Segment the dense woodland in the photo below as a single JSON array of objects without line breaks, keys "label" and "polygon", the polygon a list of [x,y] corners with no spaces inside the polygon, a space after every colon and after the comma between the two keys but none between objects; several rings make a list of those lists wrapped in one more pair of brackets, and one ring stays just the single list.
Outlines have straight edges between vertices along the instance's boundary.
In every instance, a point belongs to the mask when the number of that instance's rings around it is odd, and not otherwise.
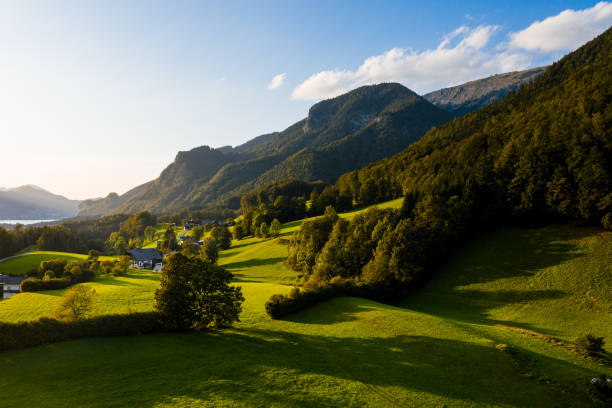
[{"label": "dense woodland", "polygon": [[403,294],[423,279],[460,239],[498,225],[561,222],[601,225],[612,230],[612,61],[612,29],[552,66],[537,79],[496,104],[455,120],[439,129],[432,129],[422,139],[400,154],[343,176],[329,191],[350,196],[357,205],[365,205],[405,195],[401,211],[373,209],[348,221],[338,218],[330,206],[322,218],[306,222],[291,242],[287,266],[302,273],[305,285],[288,296],[273,296],[266,307],[274,318],[296,310],[295,304],[305,305],[322,297],[318,292],[325,291],[330,295],[355,293],[382,298]]}]

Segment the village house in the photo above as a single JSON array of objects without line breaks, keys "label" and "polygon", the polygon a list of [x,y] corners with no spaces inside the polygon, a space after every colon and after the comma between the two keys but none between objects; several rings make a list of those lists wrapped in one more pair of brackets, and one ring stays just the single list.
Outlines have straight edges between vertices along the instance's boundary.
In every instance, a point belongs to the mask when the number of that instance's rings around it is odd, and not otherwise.
[{"label": "village house", "polygon": [[162,263],[162,257],[156,249],[151,248],[139,249],[139,248],[128,251],[128,255],[132,258],[133,262],[133,268],[138,269],[154,269],[156,265]]},{"label": "village house", "polygon": [[4,275],[0,274],[0,297],[4,298],[8,298],[16,294],[20,293],[20,283],[27,278],[24,276],[12,276]]}]

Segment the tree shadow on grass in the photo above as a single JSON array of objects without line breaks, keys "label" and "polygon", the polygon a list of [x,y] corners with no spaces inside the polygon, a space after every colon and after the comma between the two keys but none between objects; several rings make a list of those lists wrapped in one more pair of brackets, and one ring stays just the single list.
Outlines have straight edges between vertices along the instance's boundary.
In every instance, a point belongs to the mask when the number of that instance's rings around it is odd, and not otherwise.
[{"label": "tree shadow on grass", "polygon": [[[310,325],[314,324],[325,325],[330,325],[338,323],[354,321],[360,320],[358,314],[376,309],[376,304],[360,298],[342,297],[344,298],[335,298],[317,305],[317,307],[309,308],[305,310],[288,316],[284,320],[292,322]],[[338,307],[338,302],[342,302],[341,307]]]},{"label": "tree shadow on grass", "polygon": [[[91,353],[92,344],[73,342],[62,347],[70,350],[62,354],[63,363],[44,384],[55,389],[78,387],[79,392],[70,394],[65,403],[87,405],[95,402],[104,405],[104,399],[119,395],[126,406],[154,406],[187,401],[220,405],[279,406],[353,406],[357,405],[414,406],[451,404],[522,406],[557,406],[562,403],[572,406],[589,406],[583,388],[561,395],[547,386],[522,375],[508,354],[497,350],[491,345],[423,336],[402,335],[384,338],[337,337],[254,329],[235,329],[219,333],[166,334],[127,338],[94,340],[98,353]],[[547,369],[545,374],[561,371],[578,376],[595,375],[590,371],[558,359],[537,355],[538,363]],[[75,382],[72,370],[78,370],[79,366],[98,367],[95,382]],[[18,382],[25,374],[20,366],[18,376],[5,371],[2,377]],[[138,378],[137,382],[119,380],[126,377],[126,366],[131,378]],[[12,400],[11,386],[7,383],[5,396]],[[107,361],[109,353],[113,355],[112,364]]]},{"label": "tree shadow on grass", "polygon": [[553,267],[585,255],[574,241],[591,236],[598,233],[592,229],[581,229],[561,227],[549,227],[532,230],[520,229],[504,229],[491,232],[455,251],[451,261],[434,273],[431,281],[413,295],[398,304],[402,307],[450,319],[494,325],[499,324],[509,325],[537,331],[550,335],[558,334],[558,331],[536,327],[524,322],[489,319],[489,311],[509,305],[527,304],[535,301],[559,299],[569,294],[557,289],[532,289],[528,290],[512,289],[514,285],[521,284],[521,280],[513,282],[513,278],[532,278],[546,268]]},{"label": "tree shadow on grass", "polygon": [[250,259],[246,261],[242,261],[223,264],[222,267],[226,269],[238,269],[270,265],[278,263],[284,261],[285,257],[276,257],[274,258],[254,259]]}]

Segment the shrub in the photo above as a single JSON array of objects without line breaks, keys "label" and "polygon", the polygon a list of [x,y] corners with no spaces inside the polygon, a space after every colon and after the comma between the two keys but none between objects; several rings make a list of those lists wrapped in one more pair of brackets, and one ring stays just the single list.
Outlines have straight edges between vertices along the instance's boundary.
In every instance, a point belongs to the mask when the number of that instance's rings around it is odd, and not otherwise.
[{"label": "shrub", "polygon": [[116,314],[99,316],[80,320],[60,320],[49,318],[44,318],[34,321],[14,323],[0,322],[0,351],[34,346],[42,344],[87,337],[117,336],[134,335],[162,331],[162,327],[158,321],[158,315],[152,311],[144,313]]},{"label": "shrub", "polygon": [[43,280],[47,280],[52,279],[56,277],[55,273],[51,270],[46,270],[43,277]]},{"label": "shrub", "polygon": [[42,289],[40,290],[53,290],[62,289],[67,287],[71,285],[71,280],[67,278],[50,278],[52,279],[48,279],[42,280]]},{"label": "shrub", "polygon": [[104,260],[99,262],[100,267],[103,273],[110,274],[112,271],[116,262],[117,261],[106,260]]},{"label": "shrub", "polygon": [[38,278],[30,277],[32,278],[28,278],[21,282],[20,287],[20,291],[23,292],[31,292],[43,290],[42,280]]},{"label": "shrub", "polygon": [[266,312],[273,319],[280,319],[290,314],[295,313],[330,299],[341,296],[349,296],[360,297],[379,301],[388,302],[396,301],[406,295],[409,286],[399,284],[392,288],[387,287],[381,288],[374,286],[363,284],[357,284],[354,280],[338,277],[329,282],[319,281],[309,281],[304,284],[300,290],[293,288],[290,290],[289,295],[272,295],[265,305]]},{"label": "shrub", "polygon": [[578,350],[584,354],[591,357],[597,357],[606,352],[603,347],[605,343],[603,337],[596,337],[591,334],[587,334],[580,337],[576,340],[576,345]]}]

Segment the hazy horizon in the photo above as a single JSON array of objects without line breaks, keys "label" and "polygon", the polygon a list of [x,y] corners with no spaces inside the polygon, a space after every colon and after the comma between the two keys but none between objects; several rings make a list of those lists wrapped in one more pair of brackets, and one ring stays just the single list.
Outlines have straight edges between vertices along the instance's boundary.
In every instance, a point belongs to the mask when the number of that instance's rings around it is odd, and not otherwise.
[{"label": "hazy horizon", "polygon": [[0,54],[2,67],[0,103],[7,118],[0,123],[3,144],[0,187],[12,188],[30,183],[73,200],[106,196],[112,191],[120,194],[157,177],[179,152],[203,145],[214,147],[239,145],[261,134],[282,130],[306,116],[310,105],[363,85],[384,82],[399,82],[420,94],[495,74],[545,65],[555,61],[597,35],[612,24],[612,2],[577,1],[503,3],[492,10],[486,0],[464,3],[429,2],[416,9],[403,2],[388,2],[382,7],[363,2],[290,4],[235,2],[182,2],[178,5],[158,1],[88,2],[0,1],[0,35],[4,46]]}]

